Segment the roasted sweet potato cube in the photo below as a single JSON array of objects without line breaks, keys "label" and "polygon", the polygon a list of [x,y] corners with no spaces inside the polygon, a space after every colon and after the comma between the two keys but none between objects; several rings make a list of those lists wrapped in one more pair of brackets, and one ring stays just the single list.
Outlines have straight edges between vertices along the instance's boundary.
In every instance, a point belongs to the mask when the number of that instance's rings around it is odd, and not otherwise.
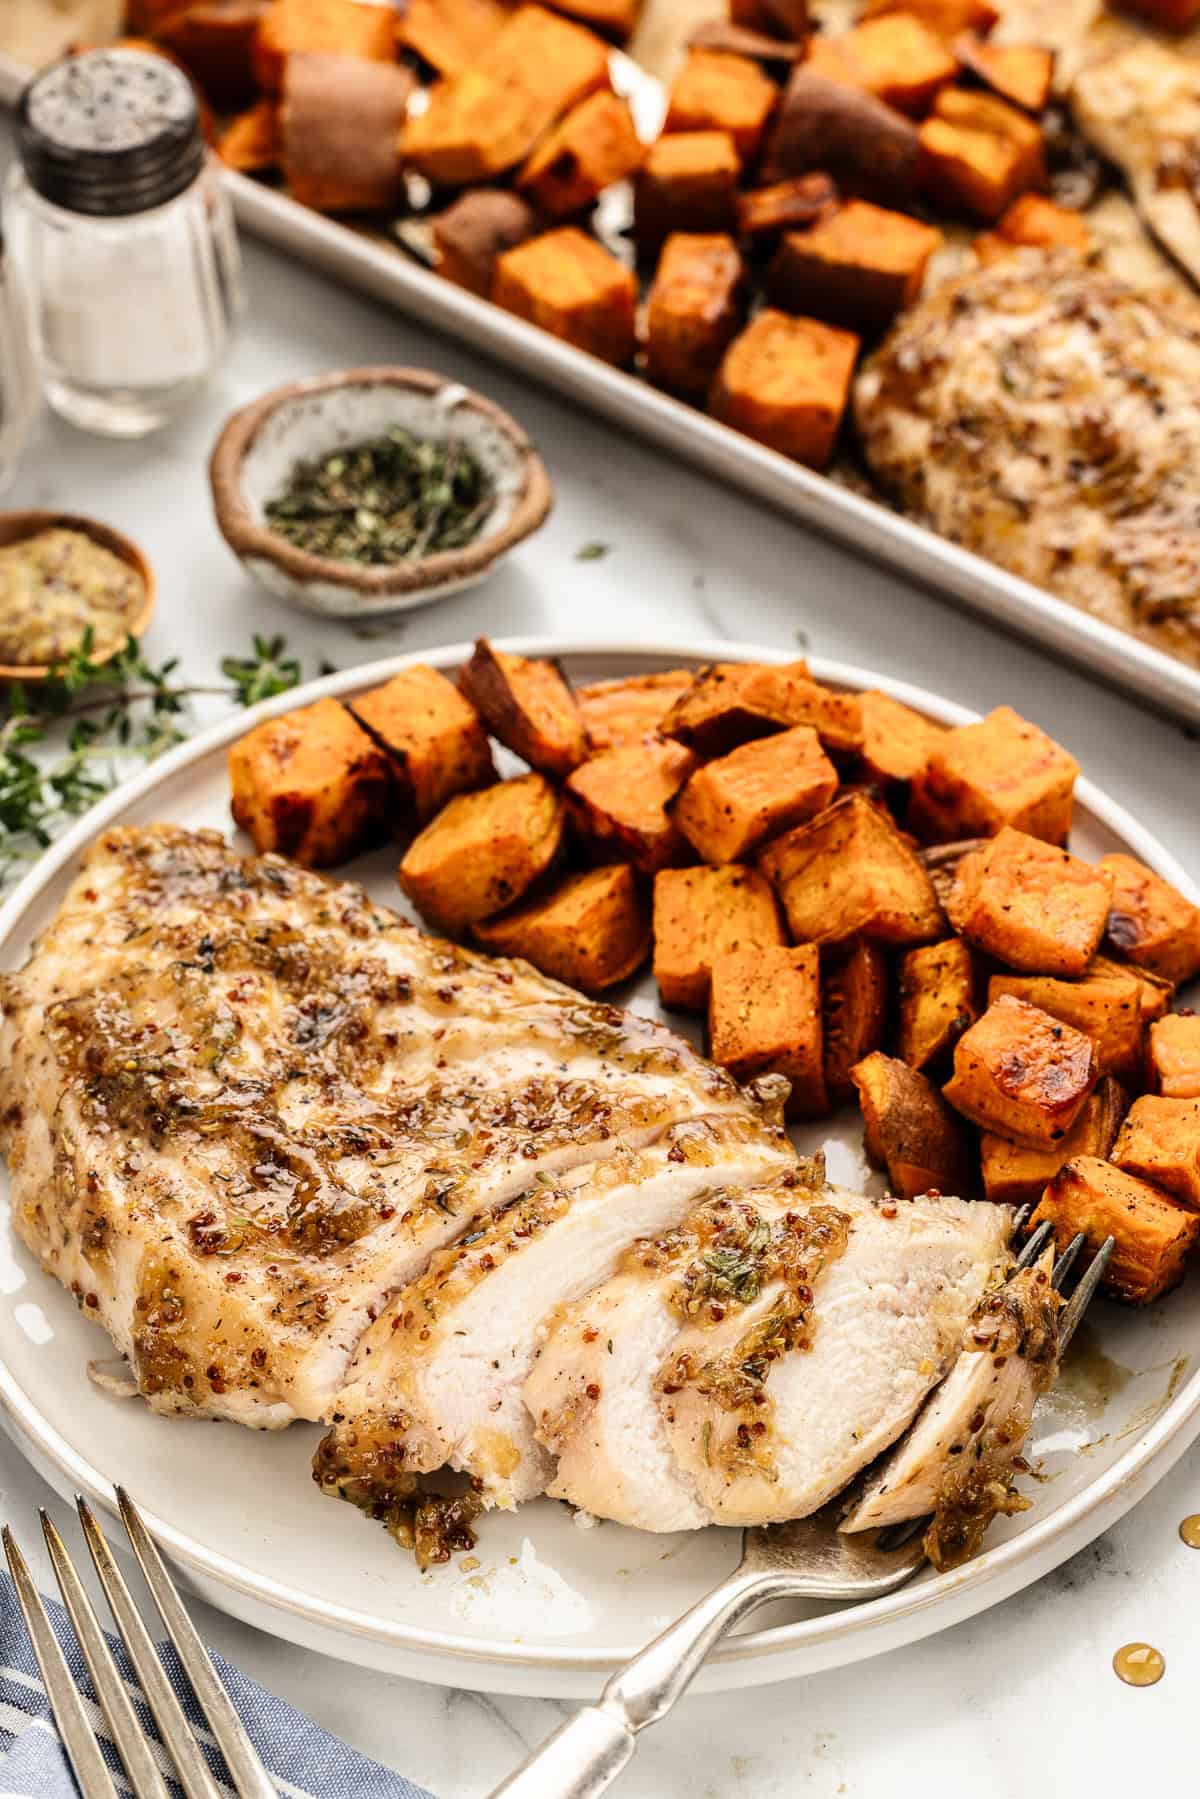
[{"label": "roasted sweet potato cube", "polygon": [[824,214],[808,231],[785,233],[767,273],[767,293],[775,305],[869,333],[880,331],[919,294],[930,257],[942,241],[940,231],[902,213],[882,209],[864,201],[851,201]]},{"label": "roasted sweet potato cube", "polygon": [[958,59],[950,52],[942,38],[912,12],[903,11],[863,20],[840,43],[855,68],[857,77],[866,90],[902,112],[919,117],[927,111],[939,89],[954,79],[958,71]]},{"label": "roasted sweet potato cube", "polygon": [[321,212],[385,211],[398,203],[402,192],[403,173],[398,150],[399,136],[409,100],[418,83],[412,71],[396,63],[373,62],[360,57],[305,52],[288,55],[284,72],[280,110],[280,160],[291,196],[301,203]]},{"label": "roasted sweet potato cube", "polygon": [[634,745],[656,735],[660,724],[678,698],[693,685],[693,674],[686,670],[669,670],[624,679],[599,682],[578,688],[575,695],[584,727],[589,752],[595,754],[604,750]]},{"label": "roasted sweet potato cube", "polygon": [[438,930],[455,936],[513,904],[554,865],[562,842],[566,812],[560,795],[541,774],[529,774],[451,799],[413,841],[399,866],[400,885],[423,917]]},{"label": "roasted sweet potato cube", "polygon": [[627,859],[644,873],[654,873],[683,857],[687,845],[667,809],[695,767],[695,757],[682,745],[660,741],[649,741],[607,751],[588,760],[573,772],[565,785],[575,829],[600,859]]},{"label": "roasted sweet potato cube", "polygon": [[584,729],[576,701],[560,669],[549,661],[529,658],[496,649],[486,637],[478,639],[472,656],[459,675],[459,685],[493,736],[534,768],[551,775],[566,776],[588,755]]},{"label": "roasted sweet potato cube", "polygon": [[646,371],[652,380],[683,394],[705,394],[727,347],[739,327],[743,310],[745,268],[733,239],[727,234],[678,233],[666,239],[646,305]]},{"label": "roasted sweet potato cube", "polygon": [[862,747],[863,733],[859,696],[839,692],[814,681],[805,661],[788,664],[712,664],[701,670],[661,723],[662,734],[686,743],[704,757],[721,755],[754,738],[803,724],[812,725],[825,747],[834,754],[852,753]]},{"label": "roasted sweet potato cube", "polygon": [[729,16],[733,22],[751,29],[773,34],[783,39],[804,40],[809,28],[809,11],[808,0],[729,0]]},{"label": "roasted sweet potato cube", "polygon": [[709,1054],[743,1083],[764,1072],[784,1075],[792,1082],[786,1110],[793,1116],[821,1116],[830,1109],[823,1069],[823,1035],[818,951],[809,945],[797,948],[752,946],[718,956],[712,964],[709,1006]]},{"label": "roasted sweet potato cube", "polygon": [[593,92],[609,85],[608,50],[595,35],[540,6],[524,5],[515,12],[480,57],[452,79],[434,84],[426,111],[408,119],[402,139],[405,159],[436,186],[487,182],[523,161],[558,117]]},{"label": "roasted sweet potato cube", "polygon": [[778,891],[793,939],[831,948],[858,940],[902,946],[931,941],[944,933],[945,921],[928,876],[908,841],[900,834],[890,816],[859,792],[842,797],[811,821],[783,835],[759,854],[759,865]]},{"label": "roasted sweet potato cube", "polygon": [[855,1090],[851,1072],[855,1065],[882,1046],[886,1026],[888,991],[887,966],[883,954],[873,945],[865,942],[855,945],[847,957],[822,972],[825,1080],[831,1097],[837,1103],[853,1097]]},{"label": "roasted sweet potato cube", "polygon": [[399,44],[413,52],[442,76],[454,77],[480,61],[511,16],[511,7],[498,0],[406,0],[406,4],[398,19],[396,28]]},{"label": "roasted sweet potato cube", "polygon": [[519,196],[507,190],[480,188],[463,194],[432,221],[432,237],[437,273],[484,298],[490,298],[494,282],[496,262],[501,254],[534,236],[539,228],[533,209]]},{"label": "roasted sweet potato cube", "polygon": [[643,159],[644,149],[627,102],[609,90],[599,90],[582,101],[551,129],[537,146],[518,175],[517,184],[549,219],[565,218],[588,209],[607,186],[632,174]]},{"label": "roasted sweet potato cube", "polygon": [[741,163],[731,135],[720,131],[699,131],[662,136],[649,147],[634,182],[634,234],[640,255],[653,255],[672,232],[711,233],[732,231],[735,223],[736,195]]},{"label": "roasted sweet potato cube", "polygon": [[973,33],[964,33],[954,42],[954,54],[958,61],[995,93],[1032,113],[1041,113],[1049,100],[1054,70],[1054,52],[1038,46],[990,43]]},{"label": "roasted sweet potato cube", "polygon": [[220,134],[217,143],[217,154],[225,166],[242,173],[260,172],[275,166],[279,158],[279,125],[278,108],[272,99],[264,99],[232,119]]},{"label": "roasted sweet potato cube", "polygon": [[1084,216],[1039,194],[1028,193],[1021,196],[1004,212],[996,227],[999,236],[1015,245],[1048,248],[1071,247],[1086,255],[1092,244],[1092,235]]},{"label": "roasted sweet potato cube", "polygon": [[968,30],[981,34],[986,34],[1001,16],[997,0],[868,0],[863,16],[873,18],[897,12],[908,13],[918,18],[945,41],[952,41]]},{"label": "roasted sweet potato cube", "polygon": [[876,1051],[854,1066],[851,1073],[863,1115],[865,1148],[873,1163],[886,1169],[890,1189],[902,1198],[909,1199],[928,1192],[969,1197],[978,1184],[967,1134],[927,1079],[904,1062]]},{"label": "roasted sweet potato cube", "polygon": [[1103,868],[1091,866],[1059,847],[1007,826],[960,862],[946,908],[954,928],[972,944],[1011,967],[1028,972],[1077,976],[1083,974],[1100,944],[1111,904],[1112,878]]},{"label": "roasted sweet potato cube", "polygon": [[355,718],[387,754],[392,768],[401,826],[425,825],[453,795],[489,785],[496,777],[486,733],[476,711],[444,675],[420,663],[400,672],[383,685],[355,697],[348,703]]},{"label": "roasted sweet potato cube", "polygon": [[867,689],[860,696],[863,731],[862,768],[869,778],[881,784],[910,782],[923,772],[931,755],[944,736],[944,729],[886,693]]},{"label": "roasted sweet potato cube", "polygon": [[498,305],[612,364],[623,365],[631,361],[635,347],[637,291],[635,276],[594,239],[575,227],[564,227],[534,238],[502,254],[497,261],[492,297]]},{"label": "roasted sweet potato cube", "polygon": [[784,945],[786,941],[774,894],[765,879],[752,868],[726,866],[663,870],[655,877],[653,910],[654,972],[663,1004],[670,1008],[704,1012],[708,1002],[712,964],[717,957],[744,949],[762,950]]},{"label": "roasted sweet potato cube", "polygon": [[1113,876],[1112,903],[1106,929],[1106,941],[1114,954],[1178,986],[1200,973],[1200,908],[1133,856],[1114,854],[1103,857],[1098,865]]},{"label": "roasted sweet potato cube", "polygon": [[981,1170],[985,1197],[992,1202],[1018,1206],[1038,1203],[1046,1186],[1067,1162],[1078,1156],[1108,1157],[1116,1140],[1129,1101],[1117,1081],[1106,1076],[1089,1097],[1071,1129],[1057,1145],[1036,1147],[1018,1144],[985,1130],[980,1139]]},{"label": "roasted sweet potato cube", "polygon": [[366,4],[361,0],[274,0],[258,22],[253,61],[257,83],[268,95],[279,90],[287,57],[300,53],[328,53],[390,63],[395,59],[396,12],[390,5]]},{"label": "roasted sweet potato cube", "polygon": [[1020,193],[1044,180],[1044,140],[1041,128],[1020,111],[992,95],[945,87],[935,99],[933,115],[921,126],[921,180],[925,188],[940,204],[959,208],[990,221],[996,219]]},{"label": "roasted sweet potato cube", "polygon": [[624,43],[634,31],[642,8],[642,0],[553,0],[554,9],[565,13],[604,37],[618,43]]},{"label": "roasted sweet potato cube", "polygon": [[812,58],[792,70],[769,137],[761,173],[767,183],[817,170],[829,175],[842,193],[859,195],[886,204],[907,205],[915,191],[920,149],[917,127],[910,119],[855,85],[842,69],[833,77],[818,72]]},{"label": "roasted sweet potato cube", "polygon": [[853,334],[808,318],[792,316],[774,308],[764,308],[729,347],[708,396],[710,411],[723,422],[791,458],[816,468],[824,468],[830,459],[847,402],[860,340]]},{"label": "roasted sweet potato cube", "polygon": [[838,775],[822,748],[816,732],[809,726],[799,726],[772,736],[753,741],[698,769],[683,788],[673,808],[674,821],[703,860],[714,864],[745,860],[765,840],[814,816],[828,805],[838,789]]},{"label": "roasted sweet potato cube", "polygon": [[1095,1253],[1111,1234],[1117,1244],[1104,1274],[1102,1288],[1116,1298],[1132,1304],[1148,1304],[1176,1285],[1183,1276],[1186,1260],[1200,1233],[1200,1217],[1149,1185],[1099,1158],[1084,1156],[1069,1161],[1050,1182],[1030,1223],[1032,1229],[1047,1219],[1053,1223],[1057,1248],[1063,1251],[1078,1232],[1083,1232],[1089,1249]]},{"label": "roasted sweet potato cube", "polygon": [[251,105],[258,91],[254,65],[259,25],[270,0],[187,0],[187,4],[176,4],[164,11],[149,29],[157,45],[180,61],[209,102],[223,113],[231,113]]},{"label": "roasted sweet potato cube", "polygon": [[1111,1153],[1111,1160],[1124,1171],[1172,1194],[1195,1211],[1200,1211],[1200,1099],[1147,1095],[1133,1101]]},{"label": "roasted sweet potato cube", "polygon": [[1093,963],[1079,980],[1071,980],[1039,975],[995,975],[989,982],[989,1000],[994,1000],[1006,993],[1024,1000],[1083,1032],[1093,1040],[1101,1074],[1113,1073],[1132,1082],[1140,1082],[1145,1034],[1139,985],[1133,974],[1114,963]]},{"label": "roasted sweet potato cube", "polygon": [[945,1061],[960,1037],[979,1017],[980,977],[976,959],[969,945],[956,938],[909,949],[900,961],[897,1051],[903,1061],[920,1071]]},{"label": "roasted sweet potato cube", "polygon": [[310,706],[266,720],[237,741],[229,750],[233,818],[248,833],[259,853],[277,852],[311,868],[336,865],[386,835],[391,787],[387,760],[377,745],[338,701],[324,698]]},{"label": "roasted sweet potato cube", "polygon": [[1122,0],[1122,10],[1140,15],[1155,24],[1174,31],[1184,31],[1200,18],[1200,0]]},{"label": "roasted sweet potato cube", "polygon": [[1149,1069],[1150,1083],[1156,1092],[1171,1098],[1200,1098],[1200,1018],[1191,1012],[1169,1014],[1151,1024],[1149,1038]]},{"label": "roasted sweet potato cube", "polygon": [[690,51],[670,90],[664,133],[716,130],[728,132],[743,163],[755,156],[779,94],[776,86],[754,61],[724,52],[698,49]]},{"label": "roasted sweet potato cube", "polygon": [[631,866],[621,862],[570,876],[547,894],[474,926],[475,941],[495,953],[523,958],[544,974],[589,993],[597,993],[630,977],[648,956],[651,942],[650,921]]},{"label": "roasted sweet potato cube", "polygon": [[826,173],[814,171],[739,194],[737,201],[737,232],[740,237],[751,239],[769,234],[810,225],[837,204],[836,188]]},{"label": "roasted sweet potato cube", "polygon": [[1132,974],[1139,984],[1141,1015],[1144,1026],[1148,1029],[1154,1022],[1167,1014],[1174,991],[1174,984],[1133,963],[1123,963],[1107,957],[1096,957],[1091,970],[1098,973],[1102,968],[1111,974],[1116,969]]},{"label": "roasted sweet potato cube", "polygon": [[1099,1078],[1094,1046],[1086,1035],[1027,1002],[1006,994],[991,1002],[982,1016],[960,1037],[954,1051],[954,1074],[944,1089],[945,1098],[959,1111],[982,1127],[1019,1142],[1040,1145],[1060,1142],[1072,1126]]},{"label": "roasted sweet potato cube", "polygon": [[922,773],[914,779],[909,825],[924,842],[944,842],[994,834],[1007,825],[1054,844],[1065,844],[1070,829],[1078,764],[1069,753],[1010,707],[1002,705],[979,722],[945,731]]}]

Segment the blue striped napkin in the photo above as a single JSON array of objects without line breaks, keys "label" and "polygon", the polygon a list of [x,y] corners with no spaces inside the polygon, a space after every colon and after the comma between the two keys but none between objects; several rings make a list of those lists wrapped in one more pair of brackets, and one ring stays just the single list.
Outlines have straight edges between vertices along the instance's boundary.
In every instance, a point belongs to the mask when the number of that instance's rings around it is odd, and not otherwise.
[{"label": "blue striped napkin", "polygon": [[[217,1654],[213,1661],[283,1799],[432,1799],[426,1790],[358,1753],[266,1691]],[[77,1799],[77,1789],[57,1733],[11,1580],[0,1575],[0,1799]],[[104,1733],[104,1725],[66,1613],[59,1603],[45,1602],[75,1679],[89,1706],[120,1793],[129,1793],[115,1749]],[[233,1793],[221,1754],[207,1729],[171,1646],[162,1644],[159,1652],[223,1792]],[[109,1636],[109,1643],[148,1734],[157,1745],[159,1738],[123,1648]],[[171,1765],[165,1750],[158,1756],[163,1772],[170,1779]],[[182,1791],[171,1779],[172,1793]]]}]

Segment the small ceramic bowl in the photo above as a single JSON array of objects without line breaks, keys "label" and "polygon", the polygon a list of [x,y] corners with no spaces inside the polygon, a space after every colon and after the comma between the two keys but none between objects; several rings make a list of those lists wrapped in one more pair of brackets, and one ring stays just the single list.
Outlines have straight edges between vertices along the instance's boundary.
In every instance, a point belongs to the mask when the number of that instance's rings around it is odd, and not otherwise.
[{"label": "small ceramic bowl", "polygon": [[[71,530],[87,536],[129,565],[140,577],[145,592],[142,603],[130,623],[130,636],[140,637],[148,626],[156,606],[156,580],[150,564],[134,542],[106,524],[87,517],[48,511],[28,510],[0,513],[0,548],[5,548],[50,529]],[[26,682],[44,680],[51,672],[47,665],[0,665],[0,679]]]},{"label": "small ceramic bowl", "polygon": [[[552,503],[551,482],[540,457],[524,431],[509,415],[482,396],[438,374],[404,367],[363,367],[288,383],[233,414],[221,433],[211,458],[210,475],[218,527],[249,573],[275,596],[312,613],[362,618],[404,610],[462,590],[482,580],[508,552],[543,523]],[[496,501],[478,536],[469,545],[386,566],[363,566],[313,555],[294,546],[265,524],[265,506],[285,488],[296,463],[371,439],[396,425],[426,440],[454,437],[476,456],[492,481]]]}]

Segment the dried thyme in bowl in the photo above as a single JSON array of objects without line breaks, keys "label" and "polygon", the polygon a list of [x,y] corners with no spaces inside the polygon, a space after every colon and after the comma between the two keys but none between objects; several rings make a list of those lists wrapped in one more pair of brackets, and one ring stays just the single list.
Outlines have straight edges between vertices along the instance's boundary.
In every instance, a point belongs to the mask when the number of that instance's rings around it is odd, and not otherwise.
[{"label": "dried thyme in bowl", "polygon": [[477,538],[495,503],[495,492],[486,470],[470,451],[457,442],[422,439],[397,426],[380,436],[295,465],[284,490],[266,505],[265,517],[272,530],[300,549],[322,558],[363,565],[388,565],[463,546]]}]

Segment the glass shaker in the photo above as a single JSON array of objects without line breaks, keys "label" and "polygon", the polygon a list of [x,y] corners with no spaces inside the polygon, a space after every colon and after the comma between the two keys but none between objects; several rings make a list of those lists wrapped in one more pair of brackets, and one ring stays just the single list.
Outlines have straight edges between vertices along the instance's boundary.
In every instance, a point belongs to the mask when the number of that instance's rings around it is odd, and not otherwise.
[{"label": "glass shaker", "polygon": [[202,141],[195,90],[182,70],[153,53],[114,48],[68,57],[35,77],[22,94],[17,113],[17,157],[4,194],[5,227],[24,293],[35,356],[47,400],[56,411],[79,427],[115,436],[136,437],[162,426],[207,377],[225,348],[241,300],[240,265],[229,203]]},{"label": "glass shaker", "polygon": [[0,241],[0,492],[7,487],[15,475],[19,458],[38,408],[38,387],[29,344],[28,329],[20,296]]}]

